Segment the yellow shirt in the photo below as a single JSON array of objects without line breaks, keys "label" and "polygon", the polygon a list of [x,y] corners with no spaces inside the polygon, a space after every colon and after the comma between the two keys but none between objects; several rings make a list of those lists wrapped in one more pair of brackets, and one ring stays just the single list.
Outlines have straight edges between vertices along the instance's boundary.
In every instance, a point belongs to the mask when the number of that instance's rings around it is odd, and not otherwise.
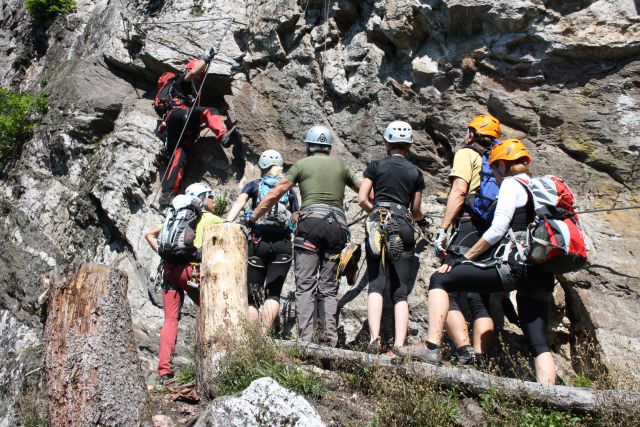
[{"label": "yellow shirt", "polygon": [[196,226],[195,234],[194,246],[199,249],[203,243],[204,227],[213,224],[223,223],[223,219],[209,212],[203,211],[201,217]]},{"label": "yellow shirt", "polygon": [[482,166],[482,157],[474,150],[470,148],[462,148],[455,154],[451,171],[449,175],[449,179],[460,178],[467,182],[469,186],[468,194],[475,194],[479,187],[481,178],[480,174]]}]

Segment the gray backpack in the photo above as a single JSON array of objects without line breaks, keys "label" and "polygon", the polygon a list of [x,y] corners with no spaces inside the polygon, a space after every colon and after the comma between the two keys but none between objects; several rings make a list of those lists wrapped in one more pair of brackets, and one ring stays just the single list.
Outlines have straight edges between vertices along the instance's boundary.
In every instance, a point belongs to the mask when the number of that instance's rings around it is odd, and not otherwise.
[{"label": "gray backpack", "polygon": [[201,208],[195,204],[190,204],[178,209],[172,208],[166,217],[159,238],[159,242],[158,253],[163,260],[174,262],[192,262],[201,260],[201,251],[194,246],[196,224],[201,215]]}]

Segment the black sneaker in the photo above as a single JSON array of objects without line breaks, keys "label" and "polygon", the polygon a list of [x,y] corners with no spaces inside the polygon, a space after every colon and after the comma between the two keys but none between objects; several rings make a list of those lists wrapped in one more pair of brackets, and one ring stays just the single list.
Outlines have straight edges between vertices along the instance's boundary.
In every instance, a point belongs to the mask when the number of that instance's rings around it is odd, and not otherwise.
[{"label": "black sneaker", "polygon": [[459,363],[464,366],[471,365],[476,365],[476,359],[475,354],[471,345],[467,345],[461,347],[456,350]]},{"label": "black sneaker", "polygon": [[169,373],[171,374],[165,374],[161,376],[160,375],[159,381],[161,385],[164,385],[170,381],[174,378],[174,373]]}]

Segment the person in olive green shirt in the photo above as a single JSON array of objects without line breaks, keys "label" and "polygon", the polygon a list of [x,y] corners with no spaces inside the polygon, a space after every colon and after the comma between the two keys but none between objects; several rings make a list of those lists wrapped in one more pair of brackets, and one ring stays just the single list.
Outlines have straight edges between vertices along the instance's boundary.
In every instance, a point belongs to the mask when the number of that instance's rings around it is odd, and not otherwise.
[{"label": "person in olive green shirt", "polygon": [[349,187],[358,193],[361,181],[342,161],[329,156],[332,145],[332,137],[331,130],[324,126],[314,126],[307,133],[305,140],[308,156],[295,163],[276,187],[268,193],[245,222],[250,227],[275,204],[281,196],[297,184],[301,193],[302,204],[295,231],[294,244],[297,319],[300,339],[311,342],[315,335],[315,314],[317,308],[318,318],[326,335],[323,339],[333,346],[337,346],[338,283],[336,276],[339,255],[347,242],[347,228],[346,219],[343,209],[345,187]]}]

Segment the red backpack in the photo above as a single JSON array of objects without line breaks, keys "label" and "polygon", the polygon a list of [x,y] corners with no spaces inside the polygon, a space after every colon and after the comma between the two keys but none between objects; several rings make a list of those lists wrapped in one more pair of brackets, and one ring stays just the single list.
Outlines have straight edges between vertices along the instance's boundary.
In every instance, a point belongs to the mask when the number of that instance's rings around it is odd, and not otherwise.
[{"label": "red backpack", "polygon": [[520,178],[516,178],[527,190],[532,198],[536,215],[534,222],[528,226],[525,252],[528,260],[544,271],[560,274],[578,270],[586,264],[587,258],[586,238],[581,228],[578,216],[574,208],[574,195],[567,185],[559,178],[551,175],[531,179],[529,182]]},{"label": "red backpack", "polygon": [[169,71],[162,74],[158,79],[157,84],[158,88],[157,93],[154,99],[154,108],[159,117],[163,118],[165,114],[174,107],[182,105],[182,100],[174,95],[173,86],[176,79],[175,73]]}]

